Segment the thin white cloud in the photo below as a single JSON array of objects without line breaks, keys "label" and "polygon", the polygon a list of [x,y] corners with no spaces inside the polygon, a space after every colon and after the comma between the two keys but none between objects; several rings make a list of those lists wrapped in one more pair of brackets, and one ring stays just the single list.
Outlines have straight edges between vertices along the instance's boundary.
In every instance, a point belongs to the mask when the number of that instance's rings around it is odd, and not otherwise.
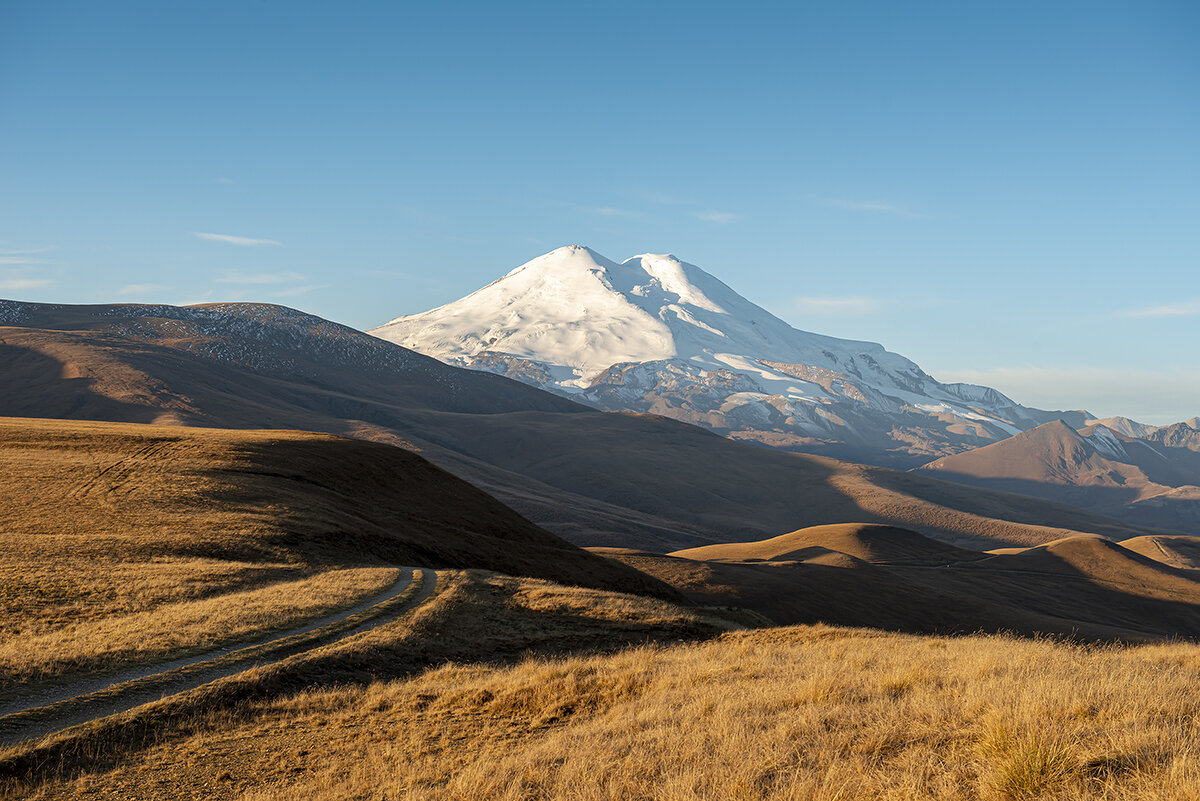
[{"label": "thin white cloud", "polygon": [[1143,307],[1121,311],[1116,314],[1121,317],[1132,318],[1162,318],[1192,316],[1200,315],[1200,300],[1193,300],[1155,306]]},{"label": "thin white cloud", "polygon": [[319,289],[327,288],[330,284],[320,284],[318,285],[305,285],[293,287],[272,293],[272,297],[283,298],[300,296]]},{"label": "thin white cloud", "polygon": [[197,232],[193,232],[194,236],[205,240],[221,242],[235,245],[248,247],[267,246],[283,246],[281,242],[274,240],[211,233]]},{"label": "thin white cloud", "polygon": [[0,278],[0,291],[8,291],[32,289],[43,287],[49,285],[54,282],[48,279],[41,279],[15,277],[11,278]]},{"label": "thin white cloud", "polygon": [[888,202],[876,201],[857,201],[841,199],[825,199],[818,201],[822,206],[858,211],[883,213],[915,219],[925,216],[901,205]]},{"label": "thin white cloud", "polygon": [[[27,256],[20,251],[14,251],[6,253],[0,253],[0,265],[27,266],[49,264],[55,263],[45,259]],[[42,252],[40,251],[27,251],[30,253]]]},{"label": "thin white cloud", "polygon": [[19,249],[0,249],[0,255],[9,256],[21,256],[44,253],[53,250],[55,246],[44,246],[46,247]]},{"label": "thin white cloud", "polygon": [[265,285],[291,283],[305,280],[306,276],[292,272],[266,273],[250,274],[235,272],[229,272],[215,279],[219,283],[254,285]]},{"label": "thin white cloud", "polygon": [[189,300],[177,302],[171,305],[182,306],[192,306],[212,302],[213,291],[208,291],[197,298]]},{"label": "thin white cloud", "polygon": [[692,215],[699,220],[720,224],[729,224],[739,219],[740,215],[731,212],[711,211],[697,212]]},{"label": "thin white cloud", "polygon": [[619,218],[641,216],[640,212],[615,206],[594,206],[565,201],[554,201],[555,206],[571,209],[580,212],[600,217]]},{"label": "thin white cloud", "polygon": [[865,297],[794,297],[788,304],[789,308],[793,313],[803,315],[834,316],[853,316],[869,314],[879,311],[884,302],[880,299]]},{"label": "thin white cloud", "polygon": [[1099,417],[1124,416],[1154,425],[1163,425],[1188,419],[1200,414],[1200,372],[1193,369],[1168,369],[1154,370],[1119,367],[1001,367],[982,370],[930,370],[939,381],[980,384],[997,389],[1022,404],[1048,410],[1085,409]]},{"label": "thin white cloud", "polygon": [[168,289],[166,286],[152,283],[143,283],[139,284],[129,284],[117,290],[115,294],[119,296],[142,295],[158,292]]},{"label": "thin white cloud", "polygon": [[51,265],[57,263],[35,256],[54,249],[54,245],[33,248],[23,247],[13,248],[9,242],[3,242],[4,247],[0,249],[0,264],[12,268],[0,273],[0,292],[29,290],[44,287],[54,283],[53,279],[39,276],[34,268],[41,265]]}]

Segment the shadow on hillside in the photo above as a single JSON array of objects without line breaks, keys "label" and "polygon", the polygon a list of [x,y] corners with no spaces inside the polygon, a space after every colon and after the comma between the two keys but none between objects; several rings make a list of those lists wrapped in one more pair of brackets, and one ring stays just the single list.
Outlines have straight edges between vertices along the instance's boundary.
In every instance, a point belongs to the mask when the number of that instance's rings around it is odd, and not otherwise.
[{"label": "shadow on hillside", "polygon": [[86,377],[64,377],[68,364],[32,348],[0,343],[0,372],[6,379],[0,383],[0,416],[110,421],[116,422],[151,423],[160,416],[161,410],[120,401],[93,390],[94,379]]},{"label": "shadow on hillside", "polygon": [[929,478],[936,478],[962,485],[1038,498],[1072,506],[1117,519],[1135,525],[1172,529],[1191,534],[1200,534],[1200,501],[1170,498],[1155,499],[1134,503],[1140,491],[1135,487],[1071,487],[1018,478],[986,479],[945,471],[928,473]]},{"label": "shadow on hillside", "polygon": [[[73,741],[49,742],[0,761],[0,775],[30,779],[53,773],[66,777],[116,766],[138,751],[205,730],[204,719],[219,711],[237,721],[271,714],[267,704],[279,698],[324,687],[365,687],[375,682],[407,679],[431,668],[452,663],[509,666],[530,658],[554,658],[605,653],[651,642],[690,642],[713,637],[713,630],[694,625],[598,615],[585,603],[529,608],[525,589],[520,582],[474,573],[469,585],[456,590],[395,629],[384,628],[353,645],[317,650],[304,659],[270,665],[227,682],[213,684],[138,717],[116,718]],[[810,609],[811,622],[851,625],[850,616],[833,613],[854,589],[854,615],[867,613],[873,605],[880,621],[886,613],[903,616],[906,611],[893,591],[875,593],[889,582],[902,582],[922,615],[940,609],[941,619],[916,617],[905,624],[874,626],[888,631],[961,633],[996,632],[1033,636],[1048,634],[1078,641],[1108,642],[1200,637],[1200,605],[1139,597],[1097,584],[1094,578],[1066,564],[1044,572],[988,568],[978,562],[974,567],[932,568],[892,568],[876,565],[863,569],[805,565],[794,574],[795,587],[827,601],[821,609]],[[980,613],[979,620],[948,620],[946,616]],[[1163,575],[1179,579],[1181,571],[1165,569]],[[732,567],[769,569],[759,564]],[[835,583],[828,577],[841,572]]]},{"label": "shadow on hillside", "polygon": [[985,562],[961,564],[938,569],[887,568],[910,583],[928,588],[950,598],[968,599],[986,612],[989,624],[974,627],[986,631],[1007,631],[1025,636],[1058,635],[1089,641],[1140,641],[1164,638],[1200,639],[1200,585],[1190,573],[1128,552],[1130,565],[1127,571],[1089,563],[1090,573],[1052,554],[1046,554],[1046,570],[1029,569],[1015,557],[998,557]]}]

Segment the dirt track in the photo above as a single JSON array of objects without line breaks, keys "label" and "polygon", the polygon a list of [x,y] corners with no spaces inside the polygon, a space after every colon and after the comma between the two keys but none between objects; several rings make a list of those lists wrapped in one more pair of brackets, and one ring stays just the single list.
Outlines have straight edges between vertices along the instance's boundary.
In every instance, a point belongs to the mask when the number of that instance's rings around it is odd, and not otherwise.
[{"label": "dirt track", "polygon": [[7,746],[131,709],[144,703],[191,690],[201,685],[370,631],[421,604],[436,590],[437,576],[432,569],[408,568],[408,579],[401,578],[387,590],[355,606],[249,644],[241,644],[184,659],[126,670],[116,674],[75,682],[0,701],[0,746]]}]

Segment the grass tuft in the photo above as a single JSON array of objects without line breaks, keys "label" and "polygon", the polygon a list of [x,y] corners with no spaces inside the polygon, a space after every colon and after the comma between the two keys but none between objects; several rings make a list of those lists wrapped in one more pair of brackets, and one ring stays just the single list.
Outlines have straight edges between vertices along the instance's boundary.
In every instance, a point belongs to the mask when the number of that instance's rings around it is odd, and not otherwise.
[{"label": "grass tuft", "polygon": [[1007,728],[1001,727],[987,731],[979,747],[986,760],[984,771],[992,790],[1000,797],[1007,799],[1034,799],[1062,789],[1079,773],[1080,765],[1071,748],[1063,742],[1040,735],[1028,733],[1017,734]]}]

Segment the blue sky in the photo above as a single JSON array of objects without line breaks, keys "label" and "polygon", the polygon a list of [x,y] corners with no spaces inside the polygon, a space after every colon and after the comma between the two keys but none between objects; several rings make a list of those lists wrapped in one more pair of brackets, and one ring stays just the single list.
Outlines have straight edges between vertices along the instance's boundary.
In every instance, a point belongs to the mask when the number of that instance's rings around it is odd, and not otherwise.
[{"label": "blue sky", "polygon": [[617,260],[642,252],[671,252],[700,266],[801,329],[882,342],[944,380],[975,380],[1042,408],[1081,408],[1159,423],[1200,415],[1200,5],[1192,2],[816,3],[573,3],[21,2],[0,2],[0,297],[61,302],[262,300],[280,302],[362,328],[456,299],[542,252],[567,243],[583,243]]}]

